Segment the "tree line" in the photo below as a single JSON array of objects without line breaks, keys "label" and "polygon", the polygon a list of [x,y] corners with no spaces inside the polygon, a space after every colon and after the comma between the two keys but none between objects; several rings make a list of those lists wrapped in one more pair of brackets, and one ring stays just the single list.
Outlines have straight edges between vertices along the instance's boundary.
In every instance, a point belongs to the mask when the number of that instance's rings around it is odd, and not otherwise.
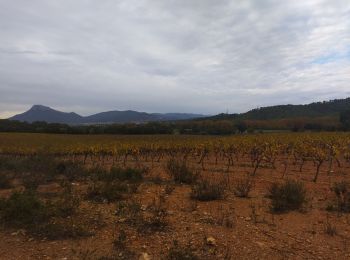
[{"label": "tree line", "polygon": [[285,131],[350,131],[350,110],[342,112],[338,117],[298,118],[286,119],[260,120],[248,120],[232,119],[212,120],[208,119],[202,120],[191,120],[167,122],[152,122],[139,124],[135,123],[121,124],[85,125],[71,125],[54,123],[38,122],[29,123],[9,120],[0,120],[0,132],[44,133],[77,134],[128,134],[132,135],[153,134],[186,134],[219,135],[228,135],[236,133],[253,132],[270,130]]}]

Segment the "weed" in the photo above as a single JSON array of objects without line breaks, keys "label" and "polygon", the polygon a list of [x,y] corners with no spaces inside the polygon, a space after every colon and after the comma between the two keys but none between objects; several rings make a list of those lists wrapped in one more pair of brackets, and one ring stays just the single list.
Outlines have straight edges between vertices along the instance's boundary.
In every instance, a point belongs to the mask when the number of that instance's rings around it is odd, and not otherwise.
[{"label": "weed", "polygon": [[87,199],[97,202],[108,202],[108,203],[116,201],[124,198],[124,194],[129,192],[130,191],[129,187],[126,183],[120,182],[94,182],[88,187],[87,194]]},{"label": "weed", "polygon": [[6,223],[6,225],[12,226],[16,228],[24,228],[37,225],[47,221],[49,218],[50,213],[46,205],[41,201],[38,198],[33,192],[29,192],[19,193],[15,192],[8,199],[4,199],[0,200],[0,216],[1,222]]},{"label": "weed", "polygon": [[147,208],[147,213],[143,215],[142,219],[142,223],[140,223],[138,230],[142,232],[157,231],[165,230],[163,229],[168,225],[167,218],[168,213],[167,212],[167,208],[165,204],[165,201],[163,196],[159,196],[158,198],[154,198],[151,204]]},{"label": "weed", "polygon": [[45,183],[46,181],[46,177],[42,174],[33,174],[29,173],[27,174],[22,176],[22,183],[26,190],[31,191],[36,191],[39,185]]},{"label": "weed", "polygon": [[269,190],[268,196],[271,200],[271,207],[272,211],[277,212],[281,212],[300,209],[306,201],[306,191],[302,182],[291,180],[286,180],[283,184],[273,183]]},{"label": "weed", "polygon": [[224,191],[225,185],[223,182],[217,183],[211,182],[207,180],[202,179],[192,186],[191,197],[193,199],[195,199],[201,201],[208,201],[222,199],[224,196]]},{"label": "weed", "polygon": [[127,234],[124,229],[120,229],[119,233],[113,242],[113,247],[116,252],[118,256],[119,257],[113,258],[110,259],[134,259],[135,255],[136,254],[129,249],[128,244]]},{"label": "weed", "polygon": [[126,248],[127,236],[125,230],[121,229],[123,230],[120,230],[118,237],[113,241],[113,245],[115,249],[124,249]]},{"label": "weed", "polygon": [[254,224],[256,224],[260,222],[260,216],[258,212],[258,210],[255,204],[251,204],[250,207],[251,211],[250,213],[250,217]]},{"label": "weed", "polygon": [[172,247],[169,250],[165,259],[172,260],[196,260],[200,258],[194,253],[194,252],[190,245],[184,246],[180,245],[176,239],[173,243]]},{"label": "weed", "polygon": [[142,217],[142,212],[141,205],[138,201],[134,200],[130,200],[132,201],[123,201],[117,202],[116,207],[116,214],[120,219],[124,220],[128,223],[130,224],[137,225]]},{"label": "weed", "polygon": [[14,193],[7,199],[0,200],[0,221],[7,226],[15,228],[26,228],[31,234],[51,239],[72,238],[91,235],[81,223],[82,222],[73,221],[73,218],[59,219],[59,217],[65,217],[70,216],[75,212],[78,205],[74,204],[76,202],[70,202],[68,197],[64,197],[63,201],[55,202],[50,202],[45,203],[40,200],[34,192],[30,191],[27,191],[23,193]]},{"label": "weed", "polygon": [[189,168],[185,161],[182,161],[174,159],[171,159],[167,162],[166,169],[169,174],[174,180],[177,184],[178,183],[190,184],[195,183],[199,176],[199,173],[194,171]]},{"label": "weed", "polygon": [[342,182],[334,183],[331,189],[334,192],[336,199],[335,203],[333,204],[328,205],[327,210],[332,211],[332,210],[336,210],[342,212],[346,212],[346,213],[350,212],[350,192],[349,185],[347,182],[343,181]]},{"label": "weed", "polygon": [[325,222],[324,229],[325,233],[331,236],[337,235],[337,231],[336,226],[332,224],[329,220],[329,216],[327,214],[326,224]]},{"label": "weed", "polygon": [[93,166],[88,170],[88,174],[91,178],[93,181],[97,181],[102,180],[108,176],[109,176],[109,174],[107,170],[103,167],[99,166]]},{"label": "weed", "polygon": [[61,161],[57,163],[55,169],[56,174],[60,174],[64,176],[71,182],[75,180],[80,180],[85,178],[83,177],[87,177],[89,172],[82,166],[82,163],[70,161]]},{"label": "weed", "polygon": [[157,185],[163,184],[162,183],[163,181],[159,174],[157,174],[157,175],[151,178],[150,179],[151,182]]},{"label": "weed", "polygon": [[57,201],[53,203],[53,205],[56,211],[56,215],[62,217],[66,217],[74,215],[77,211],[80,205],[80,198],[73,192],[71,183],[69,182],[64,182],[60,185],[64,188],[62,195]]},{"label": "weed", "polygon": [[11,188],[11,178],[9,174],[4,173],[0,173],[0,189],[6,189]]},{"label": "weed", "polygon": [[54,170],[56,163],[53,157],[42,155],[35,155],[37,156],[33,156],[17,158],[2,157],[0,160],[0,169],[18,173],[25,172],[29,172],[38,173],[36,172],[45,173],[49,173]]},{"label": "weed", "polygon": [[171,195],[174,190],[175,190],[175,186],[172,184],[167,184],[165,187],[165,194],[170,195]]},{"label": "weed", "polygon": [[68,221],[51,221],[42,225],[40,225],[32,229],[32,233],[34,233],[39,236],[47,238],[51,240],[65,239],[70,238],[75,239],[75,238],[91,236],[93,233],[89,231],[88,230],[86,226],[78,220],[78,221],[71,219],[66,220]]},{"label": "weed", "polygon": [[99,175],[99,180],[109,182],[118,180],[121,181],[139,182],[143,180],[144,169],[128,168],[112,167],[110,171]]},{"label": "weed", "polygon": [[241,179],[240,179],[235,183],[234,188],[234,194],[238,197],[247,198],[253,186],[253,179],[249,176],[245,177],[247,178]]},{"label": "weed", "polygon": [[227,228],[233,228],[235,224],[235,221],[234,214],[228,211],[225,211],[221,210],[216,222],[217,225],[224,226]]}]

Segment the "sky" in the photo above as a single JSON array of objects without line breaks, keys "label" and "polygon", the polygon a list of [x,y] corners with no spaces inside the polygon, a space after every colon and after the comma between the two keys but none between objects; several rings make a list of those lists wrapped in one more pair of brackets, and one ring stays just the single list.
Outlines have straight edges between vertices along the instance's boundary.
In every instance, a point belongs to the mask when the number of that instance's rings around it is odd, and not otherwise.
[{"label": "sky", "polygon": [[256,107],[281,104],[302,104],[350,96],[350,0],[340,0],[155,0],[0,0],[0,119],[28,110],[34,104],[46,105],[65,112],[73,111],[85,115],[111,110],[133,110],[151,112],[186,112],[208,114],[243,112]]}]

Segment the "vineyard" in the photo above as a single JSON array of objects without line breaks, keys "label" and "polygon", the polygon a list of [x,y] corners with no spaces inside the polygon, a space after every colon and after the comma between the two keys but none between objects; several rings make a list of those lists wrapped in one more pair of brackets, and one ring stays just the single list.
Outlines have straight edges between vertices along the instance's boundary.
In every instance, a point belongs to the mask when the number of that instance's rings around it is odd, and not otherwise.
[{"label": "vineyard", "polygon": [[152,167],[171,158],[179,158],[200,165],[202,170],[215,168],[219,165],[225,167],[227,172],[244,162],[250,164],[252,168],[252,175],[255,175],[259,167],[270,167],[276,170],[276,162],[283,166],[282,175],[284,176],[291,165],[298,166],[301,173],[305,163],[312,162],[315,168],[315,173],[312,180],[317,181],[321,167],[326,168],[328,176],[332,171],[335,164],[339,168],[350,163],[350,135],[345,133],[321,133],[319,134],[281,134],[259,135],[248,135],[224,137],[190,136],[75,136],[64,135],[0,134],[0,155],[18,157],[33,156],[44,154],[49,156],[60,157],[75,161],[80,160],[85,164],[113,166],[120,164],[124,166],[129,162],[139,165],[151,163]]},{"label": "vineyard", "polygon": [[275,259],[293,259],[297,256],[310,259],[347,259],[350,255],[348,243],[350,236],[350,133],[279,133],[224,136],[156,135],[135,136],[117,135],[72,135],[0,133],[0,253],[7,259],[29,258],[34,259],[259,259],[269,256]]}]

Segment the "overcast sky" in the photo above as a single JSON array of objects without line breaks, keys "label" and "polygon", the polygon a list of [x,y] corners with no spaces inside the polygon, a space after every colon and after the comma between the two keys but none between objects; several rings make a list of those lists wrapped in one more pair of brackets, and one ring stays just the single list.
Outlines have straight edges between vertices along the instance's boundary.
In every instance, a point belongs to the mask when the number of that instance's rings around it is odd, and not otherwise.
[{"label": "overcast sky", "polygon": [[187,112],[213,114],[224,112],[241,112],[261,106],[290,103],[295,104],[339,98],[350,96],[350,0],[235,0],[39,0],[0,0],[0,117],[4,118],[28,109],[32,104],[42,104],[67,112],[75,111],[83,115],[109,110],[124,110],[128,109],[150,112]]}]

